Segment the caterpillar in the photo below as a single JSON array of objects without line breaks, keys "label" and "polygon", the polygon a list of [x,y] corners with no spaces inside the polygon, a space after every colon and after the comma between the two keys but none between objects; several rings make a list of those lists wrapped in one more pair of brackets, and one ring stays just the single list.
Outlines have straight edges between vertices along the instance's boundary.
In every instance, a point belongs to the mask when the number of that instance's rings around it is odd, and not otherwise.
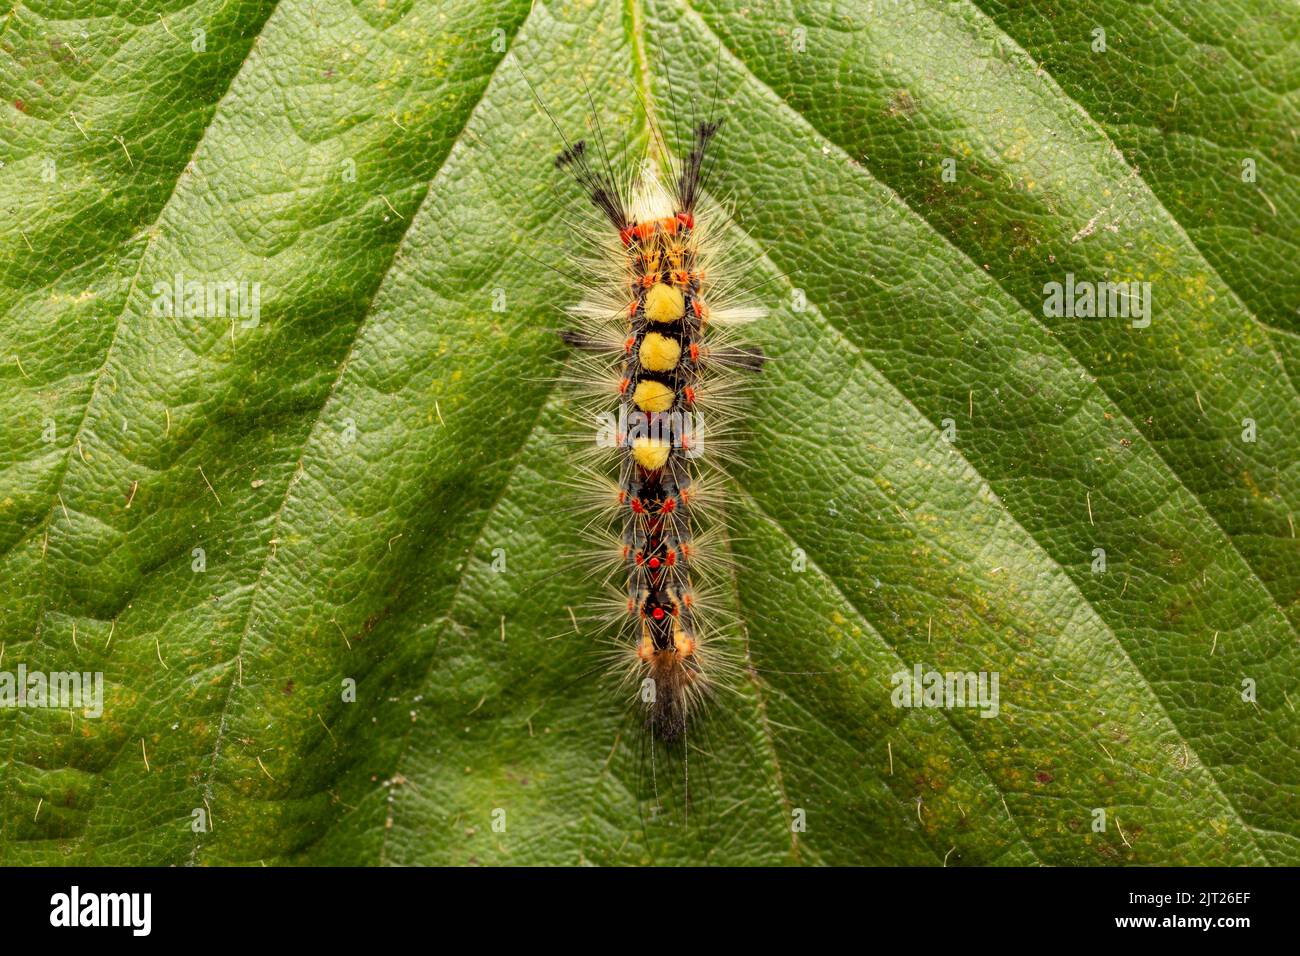
[{"label": "caterpillar", "polygon": [[[763,314],[749,302],[735,253],[722,236],[728,212],[706,194],[714,155],[709,149],[724,124],[713,117],[692,123],[685,157],[677,161],[646,106],[652,148],[638,167],[618,177],[592,104],[593,140],[570,142],[539,98],[564,142],[554,165],[570,175],[587,199],[588,220],[579,230],[584,254],[570,273],[583,284],[583,296],[565,311],[580,327],[559,332],[573,351],[574,376],[599,424],[596,443],[588,440],[586,480],[596,518],[589,526],[600,544],[592,556],[605,566],[610,599],[600,619],[616,630],[609,662],[619,687],[632,691],[651,745],[684,750],[694,717],[736,671],[736,661],[714,637],[721,629],[710,600],[719,589],[710,578],[728,559],[719,553],[719,499],[725,475],[721,462],[732,450],[731,432],[742,411],[738,398],[746,374],[760,370],[766,358],[759,349],[739,343],[736,331]],[[624,577],[620,585],[609,585],[616,573]]]}]

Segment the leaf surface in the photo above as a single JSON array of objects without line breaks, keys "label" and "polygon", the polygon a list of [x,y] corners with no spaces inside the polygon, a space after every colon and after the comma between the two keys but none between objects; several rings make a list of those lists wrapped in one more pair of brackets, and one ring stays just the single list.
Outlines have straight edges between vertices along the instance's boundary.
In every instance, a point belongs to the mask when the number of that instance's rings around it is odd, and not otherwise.
[{"label": "leaf surface", "polygon": [[[659,0],[583,3],[200,3],[102,8],[78,21],[38,4],[15,6],[0,26],[0,311],[2,669],[103,671],[104,717],[30,708],[0,710],[0,863],[477,863],[1298,864],[1300,856],[1300,726],[1296,719],[1299,465],[1296,88],[1300,17],[1289,3],[807,3]],[[590,673],[596,642],[571,624],[599,583],[566,569],[581,540],[565,432],[559,309],[579,297],[565,220],[581,200],[549,161],[559,143],[505,50],[510,49],[570,138],[584,135],[590,101],[624,163],[647,146],[646,111],[675,138],[673,118],[716,101],[726,118],[710,188],[737,207],[726,237],[747,255],[767,317],[753,330],[769,361],[728,488],[735,568],[719,598],[737,616],[743,679],[718,702],[690,774],[699,805],[689,828],[645,814],[645,765],[622,701]],[[1151,323],[1045,315],[1045,284],[1077,280],[1151,282]],[[1000,711],[893,707],[892,676],[921,670],[997,673]],[[157,316],[157,290],[181,278],[259,281],[259,319]]]}]

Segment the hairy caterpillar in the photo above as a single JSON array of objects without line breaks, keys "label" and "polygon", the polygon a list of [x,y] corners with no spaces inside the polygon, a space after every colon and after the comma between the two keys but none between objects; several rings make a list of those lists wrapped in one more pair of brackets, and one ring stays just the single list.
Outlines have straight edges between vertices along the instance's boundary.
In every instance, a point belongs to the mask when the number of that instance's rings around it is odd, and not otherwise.
[{"label": "hairy caterpillar", "polygon": [[[735,329],[761,316],[761,310],[744,302],[743,276],[722,234],[727,212],[706,197],[713,142],[723,123],[713,117],[691,123],[685,159],[676,161],[647,106],[647,119],[656,152],[623,177],[617,176],[593,107],[594,142],[569,140],[555,123],[565,146],[554,162],[580,186],[595,214],[580,235],[585,250],[571,273],[582,280],[583,295],[566,313],[582,326],[559,333],[574,350],[573,374],[586,400],[583,411],[601,421],[595,444],[587,433],[586,475],[595,517],[589,526],[602,544],[592,556],[605,569],[611,597],[600,618],[617,631],[609,661],[623,688],[633,693],[652,746],[685,749],[693,716],[736,667],[716,641],[718,613],[710,608],[712,566],[727,562],[716,552],[721,466],[731,443],[724,437],[740,412],[736,399],[744,374],[761,369],[763,353],[735,341]],[[618,573],[626,578],[617,586],[609,584]]]}]

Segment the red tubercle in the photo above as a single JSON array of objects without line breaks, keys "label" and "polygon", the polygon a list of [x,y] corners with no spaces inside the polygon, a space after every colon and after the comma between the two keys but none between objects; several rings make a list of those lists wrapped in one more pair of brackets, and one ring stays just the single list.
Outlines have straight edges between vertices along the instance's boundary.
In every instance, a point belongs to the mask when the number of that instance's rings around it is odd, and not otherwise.
[{"label": "red tubercle", "polygon": [[689,212],[680,212],[676,214],[676,218],[679,223],[688,230],[692,230],[694,227],[694,220],[693,213]]},{"label": "red tubercle", "polygon": [[625,342],[625,354],[630,355],[636,342],[635,336],[629,336]]},{"label": "red tubercle", "polygon": [[646,222],[644,223],[639,223],[633,226],[634,232],[638,239],[643,241],[653,236],[655,228],[654,222]]},{"label": "red tubercle", "polygon": [[632,511],[637,514],[644,514],[646,510],[644,505],[639,498],[631,498],[630,506]]},{"label": "red tubercle", "polygon": [[652,612],[652,617],[656,620],[662,620],[664,616],[664,609],[660,606],[656,606]]},{"label": "red tubercle", "polygon": [[658,570],[661,564],[659,557],[653,557],[649,560],[648,564],[651,570]]},{"label": "red tubercle", "polygon": [[672,567],[676,566],[677,556],[677,551],[671,549],[667,551],[665,559],[667,566]]},{"label": "red tubercle", "polygon": [[701,352],[700,345],[696,342],[691,342],[689,348],[689,353],[692,363],[698,363]]},{"label": "red tubercle", "polygon": [[621,229],[619,234],[622,245],[626,247],[631,244],[631,240],[633,235],[633,226],[626,226]]},{"label": "red tubercle", "polygon": [[684,396],[687,404],[693,405],[695,403],[696,397],[695,389],[691,386],[687,386],[684,390]]},{"label": "red tubercle", "polygon": [[620,394],[625,394],[630,386],[630,380],[628,377],[624,377],[620,382],[618,390]]},{"label": "red tubercle", "polygon": [[676,508],[676,499],[672,497],[669,497],[664,500],[660,506],[660,512],[665,514],[674,512]]}]

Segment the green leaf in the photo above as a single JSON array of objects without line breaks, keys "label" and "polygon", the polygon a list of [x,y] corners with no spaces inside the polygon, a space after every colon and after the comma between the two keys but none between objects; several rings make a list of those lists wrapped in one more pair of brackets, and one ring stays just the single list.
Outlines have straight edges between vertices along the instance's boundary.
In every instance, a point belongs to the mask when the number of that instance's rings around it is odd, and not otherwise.
[{"label": "green leaf", "polygon": [[[0,708],[0,864],[348,863],[1300,864],[1300,725],[1297,721],[1300,459],[1297,85],[1300,14],[1285,1],[872,3],[607,0],[596,2],[199,2],[96,6],[74,21],[61,5],[16,4],[0,24],[0,449],[0,670],[103,672],[105,712]],[[565,432],[559,309],[578,298],[565,220],[582,200],[549,161],[559,143],[512,60],[525,70],[569,137],[583,135],[590,100],[623,163],[648,144],[645,109],[662,121],[715,101],[726,119],[711,188],[736,204],[726,238],[748,256],[767,317],[753,330],[769,361],[728,484],[734,566],[720,598],[739,618],[740,683],[718,699],[691,762],[691,824],[648,812],[644,760],[623,700],[590,672],[599,644],[570,621],[599,585],[566,567],[581,539]],[[1076,280],[1151,282],[1151,322],[1047,316],[1044,285]],[[893,706],[895,673],[925,670],[998,674],[999,713]],[[159,291],[178,277],[260,282],[259,321],[156,315]],[[677,767],[655,766],[661,787],[680,787]]]}]

